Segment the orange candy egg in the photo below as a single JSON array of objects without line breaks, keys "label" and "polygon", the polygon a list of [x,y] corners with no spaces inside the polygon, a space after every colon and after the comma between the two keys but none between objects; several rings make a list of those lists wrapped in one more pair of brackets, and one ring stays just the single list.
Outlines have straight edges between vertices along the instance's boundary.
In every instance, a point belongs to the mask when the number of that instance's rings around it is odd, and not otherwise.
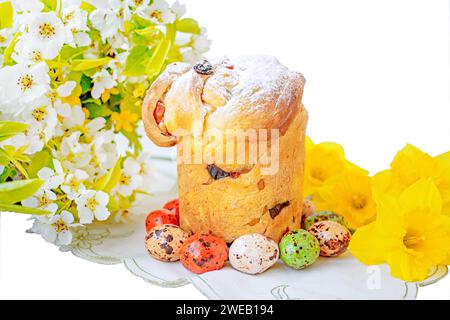
[{"label": "orange candy egg", "polygon": [[178,226],[179,224],[178,217],[173,214],[169,210],[165,209],[159,209],[161,210],[156,210],[149,213],[146,219],[146,230],[148,234],[153,228],[153,227],[165,224],[170,224]]},{"label": "orange candy egg", "polygon": [[201,274],[210,271],[221,269],[225,264],[228,258],[228,247],[224,240],[215,236],[207,234],[196,234],[186,239],[180,250],[180,259],[183,266],[194,273]]},{"label": "orange candy egg", "polygon": [[170,211],[178,218],[179,218],[179,201],[178,199],[174,199],[168,202],[164,205],[164,209],[166,209]]}]

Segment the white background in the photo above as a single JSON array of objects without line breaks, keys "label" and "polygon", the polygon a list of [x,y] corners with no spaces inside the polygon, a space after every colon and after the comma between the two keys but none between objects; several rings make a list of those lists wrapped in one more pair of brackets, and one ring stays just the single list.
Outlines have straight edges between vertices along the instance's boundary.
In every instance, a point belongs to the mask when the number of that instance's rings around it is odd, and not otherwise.
[{"label": "white background", "polygon": [[[387,167],[396,152],[408,141],[433,155],[450,150],[449,15],[449,2],[444,0],[318,0],[296,1],[228,0],[186,0],[189,15],[208,27],[210,38],[214,40],[209,56],[226,54],[230,56],[251,53],[263,53],[275,55],[286,65],[303,73],[307,80],[304,97],[304,102],[310,114],[308,133],[315,141],[332,140],[343,144],[349,159],[374,173]],[[175,289],[164,289],[149,284],[131,275],[121,265],[111,266],[97,265],[74,257],[68,253],[61,253],[52,245],[45,243],[40,237],[23,233],[29,224],[22,215],[2,215],[0,242],[0,298],[58,298],[189,299],[204,298],[191,285]],[[450,300],[450,276],[439,283],[420,290],[418,298],[423,299],[437,298]]]}]

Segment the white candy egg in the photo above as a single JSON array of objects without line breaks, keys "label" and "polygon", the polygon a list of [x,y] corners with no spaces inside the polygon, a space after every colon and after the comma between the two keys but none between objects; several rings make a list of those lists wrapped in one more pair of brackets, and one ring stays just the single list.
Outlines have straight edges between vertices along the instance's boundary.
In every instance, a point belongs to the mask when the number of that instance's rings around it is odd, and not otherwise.
[{"label": "white candy egg", "polygon": [[254,233],[254,234],[243,235],[235,240],[229,249],[229,260],[233,268],[244,273],[251,274],[256,274],[264,272],[277,262],[279,255],[279,249],[276,242],[263,235]]}]

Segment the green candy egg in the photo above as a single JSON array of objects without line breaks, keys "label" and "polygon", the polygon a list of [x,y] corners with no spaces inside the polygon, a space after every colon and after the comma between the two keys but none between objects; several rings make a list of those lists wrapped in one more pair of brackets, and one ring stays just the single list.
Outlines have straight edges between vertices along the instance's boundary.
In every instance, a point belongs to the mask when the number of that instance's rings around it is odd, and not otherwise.
[{"label": "green candy egg", "polygon": [[335,213],[330,211],[317,211],[304,219],[302,227],[303,229],[308,230],[314,223],[324,221],[333,221],[338,223],[346,227],[347,227],[347,224],[343,217],[338,214]]},{"label": "green candy egg", "polygon": [[302,269],[314,263],[320,254],[320,246],[318,241],[315,237],[305,230],[297,229],[287,233],[281,240],[279,244],[280,252],[280,257],[286,265],[295,269]]}]

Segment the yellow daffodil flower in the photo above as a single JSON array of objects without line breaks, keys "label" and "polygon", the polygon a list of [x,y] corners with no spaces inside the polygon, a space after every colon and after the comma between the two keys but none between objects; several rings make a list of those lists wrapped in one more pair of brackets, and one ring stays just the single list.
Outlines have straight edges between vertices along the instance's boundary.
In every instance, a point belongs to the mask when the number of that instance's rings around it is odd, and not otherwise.
[{"label": "yellow daffodil flower", "polygon": [[397,196],[408,187],[417,181],[424,178],[431,178],[435,184],[439,191],[442,199],[443,207],[443,213],[450,216],[450,152],[442,154],[436,157],[432,157],[412,145],[408,144],[401,150],[397,154],[392,162],[390,170],[383,171],[375,175],[373,179],[374,183],[374,187],[376,190],[390,195]]},{"label": "yellow daffodil flower", "polygon": [[442,202],[440,192],[430,177],[413,183],[397,196],[388,195],[378,191],[373,192],[378,212],[376,221],[358,229],[353,236],[349,248],[351,253],[364,264],[369,265],[388,263],[393,276],[406,281],[418,281],[426,278],[432,266],[450,264],[450,217],[442,214]]},{"label": "yellow daffodil flower", "polygon": [[372,182],[367,171],[356,166],[352,165],[351,167],[347,167],[341,174],[327,180],[323,187],[318,191],[322,202],[316,204],[320,210],[329,210],[339,214],[344,217],[351,229],[354,229],[372,222],[375,218],[376,212],[376,207],[372,195]]},{"label": "yellow daffodil flower", "polygon": [[115,112],[113,112],[111,116],[111,120],[114,122],[116,131],[125,130],[126,132],[130,132],[133,130],[134,124],[138,119],[138,115],[128,110],[124,110],[119,113]]},{"label": "yellow daffodil flower", "polygon": [[314,201],[318,203],[321,199],[318,199],[318,189],[320,189],[327,180],[341,173],[346,164],[346,161],[343,148],[339,144],[328,142],[314,144],[310,138],[306,138],[306,158],[305,169],[304,192],[304,196],[313,196]]}]

